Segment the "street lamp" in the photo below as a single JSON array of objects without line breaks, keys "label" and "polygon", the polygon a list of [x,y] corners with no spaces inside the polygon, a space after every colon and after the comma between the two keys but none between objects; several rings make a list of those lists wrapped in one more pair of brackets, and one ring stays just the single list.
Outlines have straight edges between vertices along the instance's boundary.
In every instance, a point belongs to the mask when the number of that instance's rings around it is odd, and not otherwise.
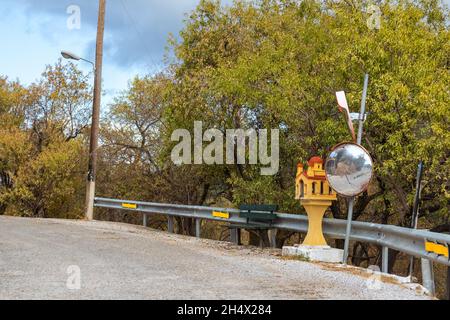
[{"label": "street lamp", "polygon": [[90,136],[89,161],[89,165],[87,177],[86,196],[86,211],[85,216],[87,220],[93,220],[93,212],[95,192],[95,187],[96,165],[98,141],[99,123],[101,82],[101,74],[102,46],[103,42],[101,38],[101,47],[97,51],[96,60],[98,64],[97,69],[94,63],[75,54],[68,51],[61,51],[62,57],[69,60],[73,60],[77,61],[81,60],[89,63],[92,65],[94,72],[94,93],[92,117],[92,122]]},{"label": "street lamp", "polygon": [[64,51],[61,51],[61,55],[66,59],[80,60],[81,58],[74,54],[70,52],[66,51],[62,50]]},{"label": "street lamp", "polygon": [[82,58],[71,52],[63,50],[61,53],[62,57],[69,60],[74,60],[78,61],[81,60],[91,64],[92,65],[94,70],[95,70],[95,66],[93,62],[86,59]]}]

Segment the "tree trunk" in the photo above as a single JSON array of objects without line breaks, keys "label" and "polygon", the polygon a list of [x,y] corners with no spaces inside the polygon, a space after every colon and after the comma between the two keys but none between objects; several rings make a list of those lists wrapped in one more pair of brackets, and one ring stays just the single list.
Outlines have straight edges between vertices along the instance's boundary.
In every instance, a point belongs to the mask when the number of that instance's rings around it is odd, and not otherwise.
[{"label": "tree trunk", "polygon": [[291,236],[295,234],[295,232],[279,229],[278,230],[276,236],[276,247],[278,248],[282,248],[284,244]]},{"label": "tree trunk", "polygon": [[258,230],[258,231],[260,238],[261,244],[263,248],[270,247],[270,242],[268,234],[268,230]]},{"label": "tree trunk", "polygon": [[259,246],[259,237],[255,231],[253,230],[247,230],[249,233],[249,245],[255,246]]},{"label": "tree trunk", "polygon": [[360,242],[356,242],[353,247],[353,253],[351,261],[352,261],[352,265],[359,266],[361,266],[363,262],[368,261],[369,261],[368,248],[367,244]]},{"label": "tree trunk", "polygon": [[344,249],[345,240],[343,239],[336,239],[334,240],[335,242],[335,247],[339,249]]},{"label": "tree trunk", "polygon": [[268,230],[246,230],[249,231],[249,245],[263,247],[270,247],[270,243],[268,234]]},{"label": "tree trunk", "polygon": [[[389,249],[388,260],[388,273],[394,273],[394,269],[395,265],[398,255],[401,252],[391,249]],[[381,269],[382,259],[379,259],[380,265],[380,267]],[[382,256],[380,250],[380,257]],[[381,250],[382,250],[381,246],[380,249]]]},{"label": "tree trunk", "polygon": [[183,218],[183,234],[184,234],[189,236],[195,234],[192,231],[194,226],[193,219],[191,218]]}]

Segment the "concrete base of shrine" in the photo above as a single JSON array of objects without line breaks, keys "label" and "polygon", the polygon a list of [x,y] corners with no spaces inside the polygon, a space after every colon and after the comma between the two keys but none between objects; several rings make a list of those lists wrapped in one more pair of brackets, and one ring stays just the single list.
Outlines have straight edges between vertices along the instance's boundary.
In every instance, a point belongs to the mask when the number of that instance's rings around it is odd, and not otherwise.
[{"label": "concrete base of shrine", "polygon": [[302,258],[309,261],[317,262],[338,263],[342,263],[343,259],[343,250],[329,247],[331,246],[313,246],[297,245],[295,246],[284,246],[282,249],[282,256],[289,256]]}]

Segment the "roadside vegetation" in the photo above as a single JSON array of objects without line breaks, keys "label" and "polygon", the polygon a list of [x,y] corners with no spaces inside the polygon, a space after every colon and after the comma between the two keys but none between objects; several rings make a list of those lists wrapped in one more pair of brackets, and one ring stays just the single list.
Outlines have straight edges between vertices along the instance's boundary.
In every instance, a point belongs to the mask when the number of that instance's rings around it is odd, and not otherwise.
[{"label": "roadside vegetation", "polygon": [[[167,65],[161,73],[133,79],[111,105],[103,107],[97,188],[99,196],[148,201],[203,205],[237,206],[242,203],[277,203],[283,212],[302,214],[303,210],[294,198],[294,180],[297,162],[305,163],[312,155],[326,156],[331,147],[350,138],[335,102],[335,91],[346,90],[351,110],[356,112],[359,108],[364,73],[370,73],[367,107],[369,112],[363,144],[374,158],[375,176],[369,189],[357,199],[354,216],[357,220],[410,227],[417,164],[421,160],[425,161],[424,186],[420,208],[419,227],[434,229],[441,232],[450,231],[450,130],[449,86],[450,46],[448,9],[438,0],[380,1],[381,18],[379,28],[368,25],[371,14],[365,1],[274,0],[236,1],[228,8],[215,1],[202,0],[195,11],[189,14],[179,36],[169,38]],[[92,90],[86,74],[82,74],[73,64],[59,61],[53,66],[48,66],[38,82],[28,86],[0,77],[0,214],[40,217],[83,218],[83,212]],[[204,128],[231,129],[232,128],[280,129],[280,170],[275,176],[261,176],[258,165],[174,165],[169,158],[174,143],[170,139],[172,131],[181,127],[192,131],[194,121],[203,121]],[[380,249],[362,243],[354,243],[352,255],[353,263],[359,265],[380,264]],[[98,218],[137,222],[136,215],[99,211]],[[327,215],[342,219],[346,217],[346,201],[339,198]],[[194,233],[194,221],[178,219],[176,231],[186,234]],[[405,273],[407,267],[393,251],[389,269]],[[277,244],[300,241],[298,234],[278,232]],[[209,237],[224,238],[227,229],[208,226]],[[165,222],[161,217],[153,217],[152,226],[162,228]],[[249,234],[249,243],[258,243],[256,235]]]}]

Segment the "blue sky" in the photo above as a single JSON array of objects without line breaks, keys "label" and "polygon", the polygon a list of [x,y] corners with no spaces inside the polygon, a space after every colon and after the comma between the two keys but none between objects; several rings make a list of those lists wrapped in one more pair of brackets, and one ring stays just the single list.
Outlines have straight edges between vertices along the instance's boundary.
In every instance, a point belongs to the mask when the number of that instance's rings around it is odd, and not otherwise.
[{"label": "blue sky", "polygon": [[[29,84],[39,78],[46,65],[55,63],[60,56],[60,50],[67,50],[93,61],[95,54],[95,41],[98,4],[98,0],[0,0],[0,33],[3,47],[0,53],[0,75],[5,75],[12,80],[18,79],[22,84]],[[128,81],[136,75],[144,75],[162,70],[164,53],[169,33],[177,34],[183,26],[184,15],[195,8],[200,0],[107,0],[105,39],[105,50],[103,74],[103,88],[105,92],[104,102],[108,103],[115,94],[127,88]],[[80,29],[68,29],[67,22],[72,15],[66,11],[72,4],[80,7]],[[90,65],[80,61],[79,68],[86,72],[90,71]],[[233,0],[222,0],[223,4],[230,4]],[[443,0],[448,5],[450,0]]]},{"label": "blue sky", "polygon": [[[67,50],[93,61],[95,57],[95,43],[98,1],[92,0],[1,0],[0,13],[0,31],[3,47],[0,53],[0,75],[5,75],[12,80],[18,79],[22,84],[29,84],[39,78],[46,65],[55,63],[60,56],[60,50]],[[103,73],[103,88],[105,92],[105,102],[109,102],[112,96],[122,90],[126,89],[128,81],[136,75],[143,75],[156,72],[162,68],[165,49],[169,33],[178,34],[182,27],[185,15],[196,7],[200,0],[107,0],[105,35],[105,51]],[[67,21],[73,21],[73,11],[68,13],[68,9],[72,4],[80,7],[80,28],[68,28]],[[89,64],[78,62],[80,69],[87,72],[91,69]]]}]

